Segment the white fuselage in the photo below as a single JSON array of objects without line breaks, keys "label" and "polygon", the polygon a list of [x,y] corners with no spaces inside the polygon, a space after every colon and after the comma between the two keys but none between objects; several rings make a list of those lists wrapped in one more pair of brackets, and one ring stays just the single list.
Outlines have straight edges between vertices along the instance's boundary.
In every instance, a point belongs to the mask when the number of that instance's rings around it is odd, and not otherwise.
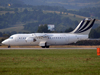
[{"label": "white fuselage", "polygon": [[46,43],[50,46],[51,45],[63,45],[67,44],[74,43],[80,40],[84,40],[88,38],[88,35],[77,34],[65,33],[34,33],[30,34],[17,34],[13,35],[9,38],[3,41],[2,43],[6,45],[11,45],[9,46],[14,45],[20,45],[18,46],[23,45],[38,45],[42,42],[48,42]]}]

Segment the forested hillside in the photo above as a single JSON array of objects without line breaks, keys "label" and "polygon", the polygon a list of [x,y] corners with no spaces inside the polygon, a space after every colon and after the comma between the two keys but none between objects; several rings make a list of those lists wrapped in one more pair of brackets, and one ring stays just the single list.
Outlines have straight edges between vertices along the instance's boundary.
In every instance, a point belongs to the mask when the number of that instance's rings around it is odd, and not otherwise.
[{"label": "forested hillside", "polygon": [[58,13],[46,13],[44,10],[44,12],[41,10],[36,10],[34,8],[32,12],[32,10],[30,11],[26,10],[28,9],[24,9],[24,11],[20,12],[18,12],[18,8],[17,10],[16,8],[12,10],[14,10],[14,13],[9,13],[9,12],[4,15],[5,14],[1,15],[0,16],[0,29],[6,28],[14,25],[19,22],[24,23],[26,23],[26,25],[24,25],[24,29],[27,30],[36,32],[39,25],[40,24],[55,24],[57,28],[56,29],[57,31],[61,31],[66,29],[68,26],[68,29],[71,25],[71,27],[75,27],[78,23],[78,21],[74,21],[67,17],[63,17],[62,13],[56,14]]},{"label": "forested hillside", "polygon": [[20,0],[0,0],[0,6],[7,6],[9,4],[22,4],[24,3]]},{"label": "forested hillside", "polygon": [[[56,26],[56,30],[59,31],[64,31],[65,29],[70,27],[75,28],[78,23],[77,18],[79,18],[84,19],[80,17],[75,16],[78,15],[79,15],[87,17],[91,17],[95,18],[96,16],[96,19],[100,19],[100,12],[99,14],[100,10],[99,9],[100,7],[81,9],[79,11],[77,10],[78,11],[74,10],[68,10],[62,7],[56,7],[58,6],[53,7],[47,6],[33,6],[30,8],[26,8],[28,9],[22,8],[0,8],[0,12],[4,12],[6,14],[1,14],[0,17],[0,29],[2,29],[10,27],[16,25],[14,24],[21,22],[19,23],[23,23],[25,24],[24,27],[25,30],[34,31],[36,32],[39,24],[55,24]],[[95,26],[95,28],[99,26],[97,23]],[[74,14],[73,16],[71,15],[70,14],[70,13]]]},{"label": "forested hillside", "polygon": [[55,6],[62,6],[68,9],[78,9],[86,7],[100,7],[100,0],[0,0],[0,5],[5,6],[9,5],[7,4],[13,4],[11,5],[16,4],[20,4],[18,5],[23,4],[24,6],[24,4],[37,6],[38,5],[42,5]]},{"label": "forested hillside", "polygon": [[[1,2],[0,9],[0,31],[2,31],[4,34],[6,29],[7,31],[7,35],[9,33],[12,33],[10,34],[22,31],[37,32],[38,30],[38,26],[41,24],[53,24],[57,27],[55,28],[56,32],[68,32],[77,26],[77,25],[80,21],[81,20],[87,17],[96,18],[96,19],[100,19],[100,7],[98,4],[99,0],[95,0],[95,1],[93,0],[89,1],[91,0],[86,1],[86,0],[83,1],[83,0],[80,1],[80,0],[49,0],[31,0],[33,1],[29,0],[0,0],[1,1],[0,4]],[[76,7],[75,8],[81,4],[82,6],[88,4],[92,4],[92,3],[97,6],[99,6],[99,7],[88,7],[82,8],[78,10],[72,10],[72,9],[70,10],[63,7],[57,6],[55,5],[62,5],[62,4],[67,6],[68,5],[69,7],[69,4],[66,3],[70,3],[70,5],[74,6],[75,6],[75,2],[76,3]],[[99,21],[95,23],[94,28],[90,34],[90,37],[93,38],[100,38],[99,33],[100,35],[100,23]],[[27,5],[25,5],[29,3],[34,3],[33,5],[34,5],[34,4],[39,5],[38,3],[40,3],[41,4],[40,6],[37,6]],[[13,31],[15,29],[9,29],[8,31],[7,28],[13,28],[13,27],[20,29],[20,31],[17,30]],[[53,4],[56,6],[49,6],[45,5],[47,6],[42,5],[43,4],[45,4],[45,3],[53,5]],[[2,30],[3,28],[4,30],[3,32]],[[79,4],[79,5],[77,4],[78,2]],[[22,28],[22,29],[19,28],[23,27]],[[0,35],[2,35],[1,32]],[[89,2],[91,3],[88,3]],[[8,5],[9,4],[11,5]]]},{"label": "forested hillside", "polygon": [[100,6],[100,0],[22,0],[24,3],[32,5],[44,5],[57,6],[63,6],[68,9],[77,9],[85,7],[89,7]]},{"label": "forested hillside", "polygon": [[90,7],[84,7],[86,8],[82,8],[77,11],[73,10],[67,11],[67,12],[79,15],[89,17],[93,17],[94,18],[95,17],[99,19],[100,19],[100,7],[94,7],[88,8]]}]

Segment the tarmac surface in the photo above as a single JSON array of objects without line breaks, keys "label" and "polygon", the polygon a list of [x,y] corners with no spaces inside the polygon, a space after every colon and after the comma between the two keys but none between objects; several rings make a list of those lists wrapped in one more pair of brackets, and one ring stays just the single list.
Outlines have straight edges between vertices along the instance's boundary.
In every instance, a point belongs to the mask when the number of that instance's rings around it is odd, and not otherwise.
[{"label": "tarmac surface", "polygon": [[79,50],[84,49],[88,49],[86,50],[91,49],[97,49],[95,48],[0,48],[0,50],[27,50],[25,49],[34,50],[42,49],[40,50],[48,49],[52,49],[50,50],[55,49],[73,49],[71,50],[76,49],[81,49]]},{"label": "tarmac surface", "polygon": [[92,46],[86,46],[82,45],[84,46],[74,45],[68,45],[54,46],[50,46],[50,48],[42,48],[39,46],[11,46],[11,48],[7,48],[9,47],[5,45],[1,45],[3,46],[0,46],[0,50],[27,50],[25,49],[30,50],[43,50],[48,49],[49,50],[60,49],[60,50],[64,49],[68,50],[67,49],[75,50],[73,49],[78,49],[82,50],[83,49],[88,49],[86,50],[91,49],[95,49],[100,48],[100,45]]}]

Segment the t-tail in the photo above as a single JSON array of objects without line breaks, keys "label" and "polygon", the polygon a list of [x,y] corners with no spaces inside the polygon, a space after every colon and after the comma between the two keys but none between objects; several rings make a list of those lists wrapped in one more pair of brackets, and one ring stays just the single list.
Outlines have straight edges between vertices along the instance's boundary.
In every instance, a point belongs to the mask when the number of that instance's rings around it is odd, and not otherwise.
[{"label": "t-tail", "polygon": [[89,34],[92,27],[96,19],[89,18],[85,18],[87,19],[82,20],[79,24],[75,29],[76,30],[74,30],[70,33],[73,33],[76,34],[74,33],[79,34],[83,34],[88,35]]}]

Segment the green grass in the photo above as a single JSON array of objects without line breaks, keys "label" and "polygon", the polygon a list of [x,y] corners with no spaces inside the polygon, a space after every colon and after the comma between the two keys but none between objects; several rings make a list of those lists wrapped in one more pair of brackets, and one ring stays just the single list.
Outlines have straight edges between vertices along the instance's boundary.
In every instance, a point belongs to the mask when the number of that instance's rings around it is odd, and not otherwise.
[{"label": "green grass", "polygon": [[46,49],[48,50],[44,49],[46,50],[0,50],[0,75],[100,75],[100,57],[96,55],[96,50],[52,50]]}]

